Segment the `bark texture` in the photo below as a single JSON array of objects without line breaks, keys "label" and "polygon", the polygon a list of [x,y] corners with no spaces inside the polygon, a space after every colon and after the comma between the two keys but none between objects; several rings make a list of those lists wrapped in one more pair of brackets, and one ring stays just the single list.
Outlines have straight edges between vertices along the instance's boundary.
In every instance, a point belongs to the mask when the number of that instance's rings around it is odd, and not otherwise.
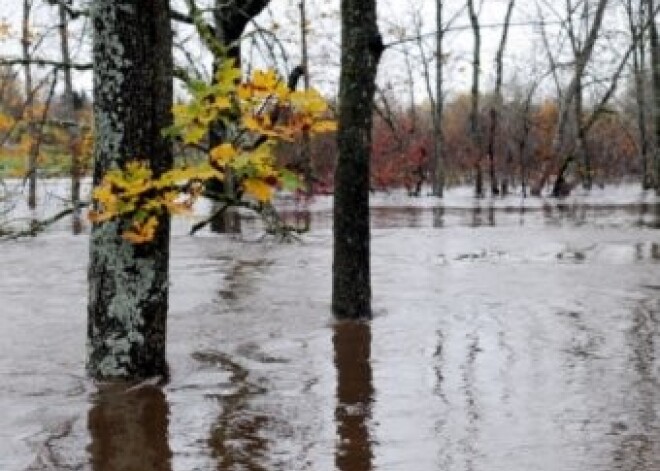
[{"label": "bark texture", "polygon": [[[108,169],[121,167],[133,159],[147,160],[156,175],[172,167],[171,145],[161,136],[161,130],[171,123],[172,83],[172,36],[169,17],[169,3],[165,0],[95,0],[92,5],[94,80],[94,115],[96,135],[94,154],[94,184],[98,184]],[[93,225],[90,242],[88,329],[88,372],[94,378],[141,378],[166,374],[165,347],[168,292],[169,217],[162,216],[153,242],[135,246],[121,237],[129,221],[119,220]]]},{"label": "bark texture", "polygon": [[383,46],[376,22],[376,0],[341,0],[342,36],[338,141],[339,157],[335,175],[333,281],[332,309],[335,315],[341,318],[371,317],[369,203],[369,164],[371,149],[372,110],[377,70]]}]

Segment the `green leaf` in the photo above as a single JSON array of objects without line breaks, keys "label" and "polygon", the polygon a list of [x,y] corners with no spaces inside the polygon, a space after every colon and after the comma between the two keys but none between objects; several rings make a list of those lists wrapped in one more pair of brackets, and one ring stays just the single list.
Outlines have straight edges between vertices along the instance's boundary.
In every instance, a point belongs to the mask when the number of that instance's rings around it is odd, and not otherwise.
[{"label": "green leaf", "polygon": [[282,169],[280,172],[280,178],[282,186],[282,189],[289,191],[295,191],[303,188],[302,182],[298,175],[286,169]]}]

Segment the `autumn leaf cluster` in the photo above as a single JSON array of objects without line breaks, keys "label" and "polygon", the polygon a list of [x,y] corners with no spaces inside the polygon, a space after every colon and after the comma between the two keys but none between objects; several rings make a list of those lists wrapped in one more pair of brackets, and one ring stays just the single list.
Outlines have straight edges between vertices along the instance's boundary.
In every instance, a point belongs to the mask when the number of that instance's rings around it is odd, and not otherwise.
[{"label": "autumn leaf cluster", "polygon": [[[295,190],[300,184],[298,176],[276,164],[273,149],[278,142],[294,140],[303,133],[313,134],[334,131],[336,127],[335,121],[328,119],[328,106],[326,100],[315,90],[300,91],[290,90],[286,83],[272,70],[255,72],[248,80],[241,82],[241,73],[232,60],[226,58],[217,70],[213,83],[193,80],[187,84],[191,100],[173,106],[174,124],[163,131],[165,135],[195,149],[206,148],[208,158],[205,163],[174,169],[156,177],[144,161],[137,159],[121,168],[109,170],[94,191],[95,209],[90,212],[90,219],[97,224],[119,217],[130,221],[130,228],[124,232],[124,238],[134,243],[144,243],[154,239],[159,215],[189,213],[198,197],[213,197],[204,190],[209,180],[223,181],[229,173],[238,187],[237,194],[260,203],[269,203],[277,189]],[[209,129],[220,124],[226,133],[224,141],[214,146],[209,146]]]}]

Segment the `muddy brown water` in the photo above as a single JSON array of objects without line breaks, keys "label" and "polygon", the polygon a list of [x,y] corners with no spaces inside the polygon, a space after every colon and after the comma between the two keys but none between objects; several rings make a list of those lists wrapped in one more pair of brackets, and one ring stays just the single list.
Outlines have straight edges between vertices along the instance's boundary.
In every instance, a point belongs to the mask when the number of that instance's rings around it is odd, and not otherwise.
[{"label": "muddy brown water", "polygon": [[36,239],[0,244],[0,470],[186,471],[195,470],[413,470],[562,471],[609,470],[660,470],[660,232],[660,206],[648,205],[587,207],[547,205],[532,211],[513,208],[378,208],[373,211],[373,253],[374,319],[367,323],[335,323],[330,314],[331,212],[287,213],[292,222],[311,219],[312,231],[299,243],[257,242],[255,221],[244,221],[245,236],[185,235],[181,227],[173,238],[168,355],[172,376],[166,385],[98,385],[84,375],[87,240],[56,229]]}]

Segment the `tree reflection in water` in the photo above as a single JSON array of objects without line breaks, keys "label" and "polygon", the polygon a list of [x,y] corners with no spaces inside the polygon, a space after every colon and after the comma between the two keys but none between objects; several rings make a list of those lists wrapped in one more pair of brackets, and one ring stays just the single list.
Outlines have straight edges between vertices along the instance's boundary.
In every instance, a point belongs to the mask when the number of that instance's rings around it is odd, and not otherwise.
[{"label": "tree reflection in water", "polygon": [[132,388],[125,384],[103,385],[92,399],[93,404],[88,414],[88,426],[91,437],[91,443],[88,448],[93,471],[170,471],[172,454],[168,442],[168,422],[169,408],[164,394],[160,388],[150,385]]},{"label": "tree reflection in water", "polygon": [[347,321],[337,323],[334,327],[333,343],[335,364],[337,372],[337,403],[335,411],[335,418],[337,425],[338,444],[336,448],[335,461],[336,468],[341,471],[368,471],[372,469],[373,451],[372,453],[369,425],[374,391],[372,383],[372,371],[370,361],[371,335],[370,324],[366,322],[353,322]]}]

